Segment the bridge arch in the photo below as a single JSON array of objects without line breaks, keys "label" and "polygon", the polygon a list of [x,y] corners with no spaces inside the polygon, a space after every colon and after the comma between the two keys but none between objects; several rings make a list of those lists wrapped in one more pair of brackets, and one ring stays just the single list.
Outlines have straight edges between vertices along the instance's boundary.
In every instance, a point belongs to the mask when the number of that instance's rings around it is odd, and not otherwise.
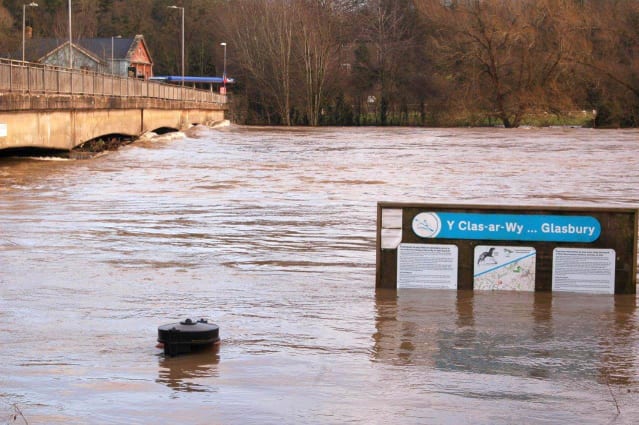
[{"label": "bridge arch", "polygon": [[136,109],[76,109],[52,111],[35,110],[0,113],[0,122],[3,135],[0,139],[0,149],[13,148],[33,148],[70,150],[90,140],[106,135],[117,134],[135,137],[156,129],[168,129],[183,130],[193,124],[220,121],[224,119],[224,110],[196,109],[152,109],[138,108]]},{"label": "bridge arch", "polygon": [[161,127],[151,130],[154,133],[161,135],[173,132],[179,131],[180,129],[173,127]]}]

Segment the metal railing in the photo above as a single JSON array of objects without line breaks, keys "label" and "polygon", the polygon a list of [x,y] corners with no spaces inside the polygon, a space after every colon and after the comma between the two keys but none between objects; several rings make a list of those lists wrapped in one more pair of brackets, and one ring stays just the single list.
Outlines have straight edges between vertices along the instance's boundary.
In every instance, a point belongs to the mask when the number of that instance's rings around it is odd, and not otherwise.
[{"label": "metal railing", "polygon": [[0,59],[0,92],[11,92],[20,93],[103,96],[152,98],[156,99],[223,104],[227,102],[226,96],[211,91],[167,84],[88,71],[5,59]]}]

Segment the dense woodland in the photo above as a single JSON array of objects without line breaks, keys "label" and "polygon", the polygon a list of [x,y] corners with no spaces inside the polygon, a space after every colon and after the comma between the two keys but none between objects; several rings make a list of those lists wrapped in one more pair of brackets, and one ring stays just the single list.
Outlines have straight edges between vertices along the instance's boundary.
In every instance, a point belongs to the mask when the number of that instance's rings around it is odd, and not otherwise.
[{"label": "dense woodland", "polygon": [[[73,38],[145,35],[153,58],[155,74],[180,74],[181,58],[180,42],[181,26],[180,10],[167,8],[174,4],[185,9],[186,75],[222,75],[223,59],[222,41],[227,43],[227,74],[238,81],[232,90],[233,120],[251,124],[305,125],[502,125],[509,128],[524,125],[570,124],[603,127],[637,127],[639,123],[639,0],[113,0],[73,0]],[[68,38],[68,0],[37,0],[39,7],[27,8],[26,23],[33,28],[34,37]],[[1,0],[0,5],[0,55],[13,55],[21,46],[23,5],[29,0]]]}]

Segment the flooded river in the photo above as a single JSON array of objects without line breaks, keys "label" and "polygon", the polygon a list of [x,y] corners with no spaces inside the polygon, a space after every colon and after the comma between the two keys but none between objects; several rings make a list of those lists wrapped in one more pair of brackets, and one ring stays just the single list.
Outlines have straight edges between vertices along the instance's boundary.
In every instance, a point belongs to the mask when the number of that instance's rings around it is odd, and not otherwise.
[{"label": "flooded river", "polygon": [[[384,129],[366,128],[279,129],[233,127],[219,129],[195,128],[182,138],[141,141],[95,159],[71,161],[0,158],[0,410],[0,424],[461,424],[636,424],[639,417],[639,317],[635,296],[578,296],[570,294],[403,290],[388,293],[375,291],[375,223],[377,201],[476,203],[526,205],[639,206],[639,131],[600,131],[581,129]],[[187,318],[206,318],[220,326],[220,349],[168,359],[155,347],[158,326]]]}]

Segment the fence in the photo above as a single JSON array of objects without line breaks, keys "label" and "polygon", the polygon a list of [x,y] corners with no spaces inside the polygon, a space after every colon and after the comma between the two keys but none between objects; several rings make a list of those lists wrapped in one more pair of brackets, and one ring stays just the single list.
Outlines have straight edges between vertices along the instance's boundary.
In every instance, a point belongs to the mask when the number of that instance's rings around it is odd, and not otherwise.
[{"label": "fence", "polygon": [[210,91],[130,78],[125,78],[117,76],[76,69],[72,69],[4,59],[0,59],[0,92],[12,92],[73,95],[84,95],[126,97],[137,97],[184,101],[222,104],[226,103],[226,96]]}]

